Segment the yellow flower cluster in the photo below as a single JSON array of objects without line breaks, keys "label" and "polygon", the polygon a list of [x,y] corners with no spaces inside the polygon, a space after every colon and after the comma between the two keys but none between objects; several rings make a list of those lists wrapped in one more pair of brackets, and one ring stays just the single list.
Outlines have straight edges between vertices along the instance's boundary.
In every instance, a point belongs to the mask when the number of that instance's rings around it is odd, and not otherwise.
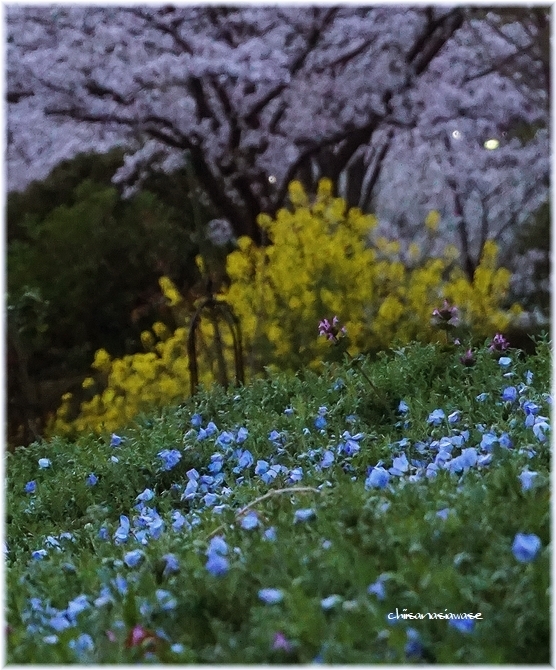
[{"label": "yellow flower cluster", "polygon": [[[332,182],[322,179],[315,198],[310,199],[299,182],[291,182],[289,192],[292,210],[280,209],[274,219],[263,213],[257,218],[272,244],[259,249],[248,236],[238,239],[238,249],[227,257],[227,273],[232,283],[226,293],[218,297],[227,301],[241,321],[247,376],[252,378],[264,369],[298,370],[305,365],[316,370],[329,348],[329,342],[318,335],[318,324],[323,318],[337,315],[350,336],[350,353],[388,348],[393,342],[438,341],[441,336],[431,323],[432,312],[445,298],[457,306],[476,336],[487,337],[505,329],[513,316],[521,311],[516,304],[508,312],[499,307],[507,295],[510,273],[496,266],[497,245],[487,241],[480,263],[471,282],[454,262],[458,254],[456,247],[447,247],[442,258],[426,258],[414,242],[408,249],[411,269],[402,261],[399,242],[379,237],[372,241],[377,219],[354,208],[348,209],[344,200],[332,196]],[[190,385],[186,326],[171,333],[163,323],[155,323],[150,330],[140,336],[146,352],[112,360],[106,350],[97,350],[92,367],[105,377],[107,387],[82,404],[80,415],[70,421],[71,394],[66,395],[51,426],[51,433],[71,434],[88,430],[95,432],[116,430],[147,408],[166,405],[188,396]],[[226,326],[220,329],[225,361],[219,360],[214,322],[205,316],[201,322],[197,346],[201,384],[208,387],[217,379],[224,362],[230,379],[233,375],[232,337]],[[179,319],[187,324],[192,319],[179,292],[169,278],[159,280],[163,294]],[[441,217],[433,211],[424,222],[429,235],[435,235]],[[94,393],[94,381],[89,377],[82,386]],[[205,268],[201,257],[195,259],[201,271]]]},{"label": "yellow flower cluster", "polygon": [[[459,253],[454,246],[446,247],[442,258],[422,258],[418,245],[412,244],[408,254],[416,266],[409,270],[402,261],[399,242],[380,237],[370,242],[377,220],[355,208],[348,210],[344,199],[332,197],[332,183],[321,179],[316,197],[312,203],[299,182],[292,182],[289,192],[293,210],[281,209],[274,220],[267,215],[260,215],[258,221],[273,244],[265,248],[257,248],[249,238],[240,238],[239,249],[228,255],[227,270],[232,285],[225,297],[241,320],[246,350],[251,361],[277,368],[295,370],[304,365],[316,368],[328,345],[325,339],[316,337],[318,321],[336,314],[349,332],[352,353],[363,350],[388,348],[394,341],[436,341],[441,335],[431,324],[431,312],[446,298],[459,307],[477,337],[487,337],[505,328],[520,308],[515,305],[508,311],[499,308],[508,291],[510,275],[506,269],[496,269],[496,245],[490,241],[485,245],[482,258],[471,282],[458,267],[452,267]],[[440,219],[438,212],[430,212],[424,225],[431,235],[436,232]]]},{"label": "yellow flower cluster", "polygon": [[[70,436],[86,431],[97,433],[116,430],[132,420],[141,412],[157,406],[163,406],[188,398],[190,391],[189,363],[187,353],[187,342],[188,328],[182,327],[170,333],[164,324],[157,322],[151,327],[154,332],[146,331],[141,334],[141,340],[147,353],[139,353],[112,360],[107,352],[102,349],[96,352],[92,367],[104,376],[105,384],[99,384],[91,376],[83,381],[83,388],[95,392],[97,385],[106,387],[90,399],[81,403],[78,418],[72,418],[73,397],[70,393],[63,395],[61,405],[49,426],[48,433]],[[214,325],[209,318],[202,318],[197,337],[197,345],[199,369],[199,383],[207,387],[218,377],[217,360],[214,344]],[[166,297],[172,303],[179,306],[182,301],[179,293],[169,278],[163,278],[160,283]],[[221,328],[223,345],[231,347],[231,335],[225,326]],[[233,368],[228,367],[229,377],[233,379]],[[231,359],[224,348],[227,359]]]}]

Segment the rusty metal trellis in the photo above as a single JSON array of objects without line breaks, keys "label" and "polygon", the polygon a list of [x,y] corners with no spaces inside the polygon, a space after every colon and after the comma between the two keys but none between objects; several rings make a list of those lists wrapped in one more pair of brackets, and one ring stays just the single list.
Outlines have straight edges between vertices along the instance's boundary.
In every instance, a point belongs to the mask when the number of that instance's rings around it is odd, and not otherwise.
[{"label": "rusty metal trellis", "polygon": [[198,376],[198,369],[196,339],[197,330],[200,325],[203,311],[208,311],[215,332],[216,350],[219,377],[219,381],[224,388],[228,388],[228,380],[218,322],[218,317],[222,318],[227,324],[232,334],[236,385],[244,385],[244,374],[242,344],[240,322],[227,302],[215,299],[212,295],[203,299],[193,316],[189,330],[187,344],[189,364],[191,396],[195,395],[199,381]]}]

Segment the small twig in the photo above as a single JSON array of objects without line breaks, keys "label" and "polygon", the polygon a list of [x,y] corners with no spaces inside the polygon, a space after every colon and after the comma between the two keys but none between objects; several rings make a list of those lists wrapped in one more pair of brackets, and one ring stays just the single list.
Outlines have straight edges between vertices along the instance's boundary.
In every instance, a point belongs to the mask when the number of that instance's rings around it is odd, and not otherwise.
[{"label": "small twig", "polygon": [[[316,493],[320,493],[320,490],[312,487],[289,487],[291,488],[278,489],[272,490],[256,499],[241,509],[236,514],[236,520],[256,505],[266,499],[286,493],[306,493],[311,492]],[[227,524],[223,524],[214,530],[207,536],[207,540],[225,528]]]}]

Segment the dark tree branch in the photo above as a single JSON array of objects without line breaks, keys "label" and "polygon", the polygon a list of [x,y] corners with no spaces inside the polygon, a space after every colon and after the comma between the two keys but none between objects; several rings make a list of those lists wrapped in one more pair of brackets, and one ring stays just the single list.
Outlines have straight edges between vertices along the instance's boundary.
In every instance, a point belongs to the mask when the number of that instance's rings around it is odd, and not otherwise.
[{"label": "dark tree branch", "polygon": [[[312,50],[315,49],[322,34],[326,27],[328,27],[333,20],[338,10],[337,8],[331,8],[325,14],[320,26],[313,28],[307,39],[305,47],[292,62],[290,66],[290,77],[293,78],[298,73],[305,63]],[[250,126],[255,122],[256,118],[268,104],[285,90],[289,84],[282,83],[271,89],[262,99],[257,102],[246,117],[246,122]]]},{"label": "dark tree branch", "polygon": [[416,41],[412,48],[407,55],[406,60],[408,64],[413,66],[414,73],[419,76],[427,69],[431,62],[447,41],[463,24],[464,16],[464,9],[458,7],[445,15],[433,20],[433,12],[431,7],[426,10],[428,17],[427,26],[422,34]]}]

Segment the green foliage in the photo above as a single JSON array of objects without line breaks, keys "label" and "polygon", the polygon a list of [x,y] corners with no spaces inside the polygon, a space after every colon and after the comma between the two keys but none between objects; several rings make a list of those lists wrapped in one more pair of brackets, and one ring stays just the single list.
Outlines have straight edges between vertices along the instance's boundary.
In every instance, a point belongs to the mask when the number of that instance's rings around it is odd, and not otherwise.
[{"label": "green foliage", "polygon": [[[29,377],[35,385],[60,379],[74,379],[86,373],[92,354],[101,347],[106,347],[116,356],[141,349],[140,332],[156,318],[176,327],[171,313],[164,309],[164,302],[157,290],[158,277],[167,274],[183,289],[192,286],[200,277],[194,262],[200,244],[194,223],[190,191],[183,171],[171,177],[150,176],[143,191],[124,201],[110,180],[122,161],[122,152],[117,150],[105,155],[84,155],[62,164],[43,182],[35,182],[23,193],[11,193],[8,198],[8,238],[7,271],[8,289],[11,295],[18,295],[26,288],[39,291],[48,305],[41,341],[25,352]],[[195,209],[201,225],[210,218],[208,210],[200,204]],[[54,408],[44,394],[40,393],[43,413]],[[24,404],[22,398],[16,394],[14,404]]]},{"label": "green foliage", "polygon": [[[327,362],[320,374],[306,369],[294,376],[274,374],[227,393],[217,386],[182,404],[144,415],[120,433],[121,443],[107,436],[82,435],[75,443],[58,437],[7,456],[7,662],[12,663],[298,663],[399,663],[415,661],[449,664],[549,663],[550,635],[549,584],[550,502],[550,449],[525,422],[524,401],[538,404],[537,416],[550,416],[551,343],[543,341],[529,358],[512,349],[505,353],[511,362],[504,368],[484,344],[475,352],[476,364],[466,369],[455,352],[435,345],[412,344],[363,362],[361,369]],[[436,477],[408,478],[418,465],[382,488],[365,487],[368,468],[382,461],[387,470],[402,452],[411,461],[434,461],[440,441],[467,433],[466,447],[487,455],[480,445],[484,435],[508,436],[512,446],[493,445],[490,463],[455,473],[440,469]],[[387,620],[394,611],[482,613],[471,633],[461,633],[443,620]],[[391,401],[407,403],[408,409],[395,424],[375,420],[364,372]],[[229,571],[217,578],[206,569],[208,545],[217,534],[228,544]],[[511,551],[516,533],[535,533],[542,548],[532,562],[519,563]],[[80,595],[89,604],[62,630],[51,621]],[[185,487],[196,475],[216,477],[213,455],[222,454],[221,483],[203,479],[195,496],[184,498]],[[134,537],[155,514],[165,523],[159,535],[146,534],[144,543]],[[259,460],[281,467],[275,479],[266,483],[256,469]],[[129,518],[131,531],[125,544],[113,541],[122,514]],[[163,471],[160,451],[177,449],[181,457],[174,467]],[[277,604],[264,604],[258,591],[278,588],[284,596]],[[141,645],[128,643],[134,625],[155,637]],[[408,629],[419,635],[417,658],[407,658]],[[241,527],[247,505],[257,516],[259,526],[251,530]],[[90,634],[92,647],[78,652],[69,645],[82,634]],[[518,479],[525,467],[538,474],[528,491]],[[138,549],[145,555],[134,568],[123,562],[128,552]],[[515,402],[502,400],[501,393],[510,384],[520,390]],[[359,451],[345,452],[346,430],[358,440]],[[148,487],[154,496],[143,505],[141,523],[137,497]],[[295,510],[313,508],[313,518],[294,523]],[[178,572],[164,571],[169,552],[179,561]],[[367,590],[382,575],[384,599]],[[435,409],[443,409],[446,419],[434,426],[428,418]],[[238,451],[249,450],[253,463],[240,468]],[[327,468],[320,466],[327,450],[334,454],[334,462]],[[291,646],[273,648],[280,632]],[[33,560],[30,552],[45,548],[48,556]],[[45,544],[49,535],[60,543],[59,551]],[[23,491],[28,481],[36,481],[36,493]],[[175,603],[165,608],[163,589]],[[99,478],[95,485],[86,485],[91,472]],[[42,457],[52,462],[42,470],[37,464]],[[327,420],[319,429],[314,425],[318,416]],[[263,534],[274,527],[274,541]],[[454,422],[447,417],[457,410],[459,418]],[[239,428],[248,430],[240,444]],[[214,433],[203,433],[213,421]]]}]

